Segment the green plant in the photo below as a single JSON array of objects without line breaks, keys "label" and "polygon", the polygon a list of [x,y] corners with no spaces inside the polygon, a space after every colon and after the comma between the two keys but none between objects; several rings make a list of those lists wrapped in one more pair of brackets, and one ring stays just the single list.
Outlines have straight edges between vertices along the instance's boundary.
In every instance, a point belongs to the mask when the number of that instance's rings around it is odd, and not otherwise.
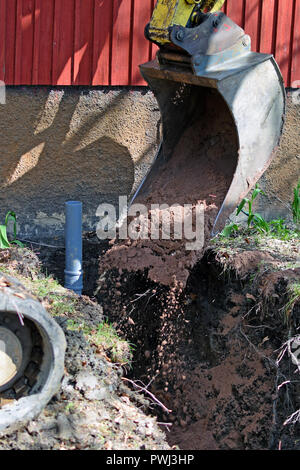
[{"label": "green plant", "polygon": [[260,189],[258,184],[257,183],[254,189],[250,198],[244,198],[238,207],[236,215],[239,215],[243,210],[247,203],[248,205],[248,211],[247,218],[248,216],[247,223],[249,229],[253,223],[256,226],[261,230],[267,229],[266,228],[266,222],[259,214],[255,214],[253,211],[253,203],[256,198],[259,194],[265,195],[265,193]]},{"label": "green plant", "polygon": [[98,352],[103,352],[109,356],[112,362],[121,364],[123,366],[131,367],[131,362],[135,348],[132,344],[121,338],[118,335],[112,324],[104,321],[98,325],[96,329],[94,329],[87,325],[84,321],[80,323],[77,322],[72,319],[68,319],[67,324],[68,331],[78,331],[83,333],[89,343],[97,347]]},{"label": "green plant", "polygon": [[83,334],[88,336],[92,334],[92,328],[90,327],[83,321],[80,323],[77,322],[72,319],[68,319],[67,322],[67,326],[68,330],[82,332]]},{"label": "green plant", "polygon": [[262,234],[270,234],[271,230],[271,225],[259,214],[254,214],[253,223],[253,228],[258,232]]},{"label": "green plant", "polygon": [[294,188],[294,196],[292,205],[293,219],[296,224],[299,224],[300,222],[300,179],[299,181],[296,188]]},{"label": "green plant", "polygon": [[[43,302],[46,307],[52,316],[58,316],[72,314],[76,312],[77,299],[69,294],[67,294],[64,288],[60,285],[58,281],[51,276],[43,277],[39,277],[38,272],[36,272],[34,278],[29,279],[23,276],[21,280],[24,286],[31,290],[32,294],[36,296],[39,300]],[[1,266],[0,270],[2,270]]]},{"label": "green plant", "polygon": [[70,412],[74,410],[75,409],[75,405],[74,402],[69,402],[66,406],[65,410],[66,412]]},{"label": "green plant", "polygon": [[222,236],[227,238],[228,237],[232,236],[235,232],[238,232],[239,228],[239,226],[237,224],[233,223],[230,224],[225,226],[225,227],[221,233]]},{"label": "green plant", "polygon": [[296,238],[300,235],[299,234],[293,230],[290,230],[286,225],[285,221],[282,219],[278,219],[270,221],[271,231],[271,235],[282,240],[291,240],[292,238]]},{"label": "green plant", "polygon": [[[21,242],[16,239],[16,215],[14,212],[10,211],[6,214],[4,225],[0,225],[0,249],[10,248],[11,244],[16,244],[23,248],[24,246]],[[11,242],[8,240],[7,231],[9,220],[13,220],[14,224],[13,228],[14,236],[13,240]]]},{"label": "green plant", "polygon": [[[281,219],[272,220],[268,222],[259,214],[253,212],[253,202],[259,194],[266,195],[259,187],[257,183],[250,198],[244,198],[237,209],[236,215],[239,215],[243,211],[247,216],[247,220],[248,230],[241,231],[240,226],[234,223],[227,225],[221,233],[221,237],[235,237],[237,233],[247,235],[257,233],[261,235],[265,235],[283,240],[289,240],[299,237],[299,230],[292,230],[287,227],[285,221]],[[292,205],[294,221],[298,224],[300,223],[300,180],[296,188],[294,190],[294,200]],[[244,209],[247,204],[248,208],[248,213],[244,212]]]},{"label": "green plant", "polygon": [[[270,226],[261,215],[253,212],[253,203],[256,198],[259,194],[265,195],[265,193],[260,189],[257,183],[254,189],[250,198],[244,198],[241,202],[237,209],[236,215],[238,215],[243,211],[247,216],[247,221],[248,229],[255,229],[256,232],[268,234],[271,230]],[[239,231],[239,227],[236,223],[231,223],[225,227],[221,234],[224,237],[231,237],[234,233]],[[248,205],[248,213],[244,212],[245,205]]]}]

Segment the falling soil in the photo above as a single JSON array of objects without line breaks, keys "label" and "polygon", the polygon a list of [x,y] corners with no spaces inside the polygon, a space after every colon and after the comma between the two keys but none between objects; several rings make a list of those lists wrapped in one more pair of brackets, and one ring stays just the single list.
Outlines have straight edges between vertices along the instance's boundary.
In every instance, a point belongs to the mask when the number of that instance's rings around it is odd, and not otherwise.
[{"label": "falling soil", "polygon": [[[147,269],[149,279],[164,285],[178,284],[185,286],[190,270],[202,256],[204,246],[210,238],[214,223],[232,181],[236,165],[238,152],[236,135],[225,103],[218,101],[216,108],[212,101],[206,111],[204,120],[202,115],[183,132],[170,157],[165,157],[163,148],[152,171],[134,202],[146,206],[148,212],[137,217],[132,217],[123,223],[128,224],[132,235],[125,240],[113,240],[111,248],[102,260],[101,272],[114,267],[134,272]],[[187,235],[185,229],[189,215],[192,221],[192,233]],[[162,219],[170,218],[171,231],[162,226]],[[187,243],[200,242],[196,249],[191,250]],[[197,227],[196,211],[204,213],[204,222],[200,214]],[[151,231],[154,225],[157,229],[157,235],[155,240]],[[169,208],[152,207],[165,204]],[[183,210],[185,205],[190,205],[189,209]],[[176,209],[169,211],[170,206]],[[175,226],[182,228],[175,230]]]}]

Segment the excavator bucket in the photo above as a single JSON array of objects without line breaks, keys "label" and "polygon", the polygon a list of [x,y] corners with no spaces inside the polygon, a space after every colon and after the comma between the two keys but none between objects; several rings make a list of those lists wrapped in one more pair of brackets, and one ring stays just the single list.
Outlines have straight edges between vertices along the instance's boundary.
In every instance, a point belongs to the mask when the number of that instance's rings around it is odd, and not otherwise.
[{"label": "excavator bucket", "polygon": [[9,276],[3,276],[1,280],[0,305],[0,436],[12,432],[36,417],[44,408],[59,388],[64,371],[64,359],[66,344],[63,332],[56,322],[49,315],[40,303],[29,295],[17,280]]},{"label": "excavator bucket", "polygon": [[[285,112],[285,89],[280,71],[272,55],[251,52],[251,41],[249,36],[223,13],[202,15],[199,26],[189,28],[175,25],[169,31],[170,44],[161,47],[155,60],[140,66],[141,73],[156,97],[161,112],[163,135],[163,141],[156,159],[150,171],[132,200],[153,202],[153,194],[160,196],[160,203],[176,204],[201,201],[206,206],[214,209],[210,211],[208,224],[211,236],[217,234],[224,226],[227,218],[235,209],[241,200],[251,189],[266,169],[275,155],[282,134]],[[148,38],[149,24],[145,31]]]}]

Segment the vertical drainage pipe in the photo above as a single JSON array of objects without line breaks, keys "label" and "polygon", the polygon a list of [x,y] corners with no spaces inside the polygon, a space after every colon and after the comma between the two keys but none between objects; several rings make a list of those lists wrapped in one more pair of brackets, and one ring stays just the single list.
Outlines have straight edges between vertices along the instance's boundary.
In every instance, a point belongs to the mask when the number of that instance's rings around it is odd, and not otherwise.
[{"label": "vertical drainage pipe", "polygon": [[83,287],[82,258],[82,203],[77,201],[67,201],[65,205],[66,222],[65,227],[65,249],[66,253],[65,276],[65,288],[72,290],[77,294],[81,296]]}]

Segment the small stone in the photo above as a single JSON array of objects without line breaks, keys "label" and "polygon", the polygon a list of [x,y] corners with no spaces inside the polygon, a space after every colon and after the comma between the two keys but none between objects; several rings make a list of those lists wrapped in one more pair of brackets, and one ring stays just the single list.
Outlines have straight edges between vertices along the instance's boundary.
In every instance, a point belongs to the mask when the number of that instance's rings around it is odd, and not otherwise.
[{"label": "small stone", "polygon": [[88,372],[83,372],[79,373],[76,380],[76,384],[75,389],[82,391],[86,396],[86,393],[95,390],[98,386],[98,381],[96,377],[92,374]]},{"label": "small stone", "polygon": [[57,418],[57,428],[58,436],[61,440],[65,441],[70,440],[73,436],[73,434],[71,426],[68,419],[64,414],[60,414]]}]

